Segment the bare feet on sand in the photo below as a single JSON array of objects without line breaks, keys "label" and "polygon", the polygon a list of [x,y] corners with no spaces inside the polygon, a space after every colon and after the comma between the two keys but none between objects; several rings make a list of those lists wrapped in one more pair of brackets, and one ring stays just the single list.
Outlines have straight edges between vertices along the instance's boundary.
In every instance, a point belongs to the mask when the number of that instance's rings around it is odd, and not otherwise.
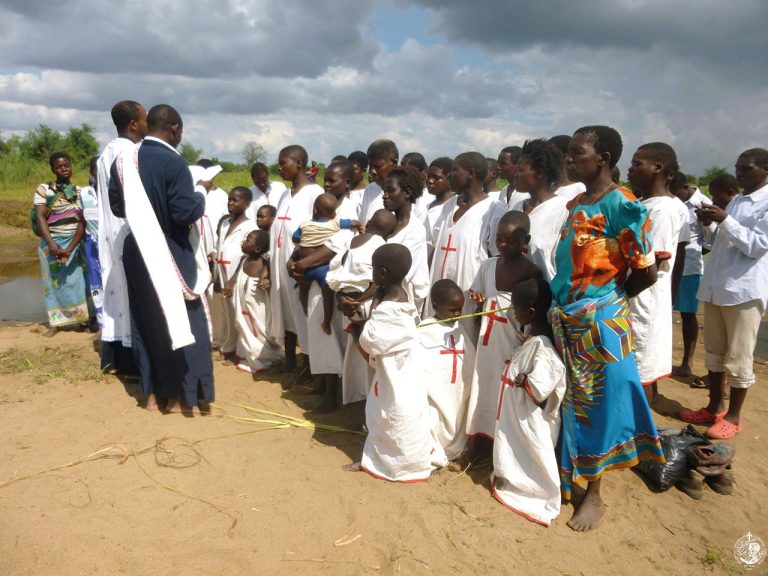
[{"label": "bare feet on sand", "polygon": [[672,371],[672,375],[674,376],[687,377],[692,375],[692,371],[690,366],[681,364],[681,365],[673,367]]},{"label": "bare feet on sand", "polygon": [[361,471],[361,462],[354,462],[356,463],[352,463],[342,466],[342,470],[350,472],[357,472]]},{"label": "bare feet on sand", "polygon": [[151,411],[159,411],[160,409],[156,396],[153,394],[148,394],[145,406],[146,410]]},{"label": "bare feet on sand", "polygon": [[605,506],[600,496],[599,491],[592,491],[588,490],[581,504],[567,524],[571,528],[575,531],[582,532],[591,531],[597,527],[604,513]]}]

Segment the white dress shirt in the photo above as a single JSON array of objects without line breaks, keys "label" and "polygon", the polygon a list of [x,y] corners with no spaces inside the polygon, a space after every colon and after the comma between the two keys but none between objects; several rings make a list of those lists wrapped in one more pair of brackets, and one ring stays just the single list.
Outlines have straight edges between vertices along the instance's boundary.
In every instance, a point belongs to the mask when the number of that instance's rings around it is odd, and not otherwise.
[{"label": "white dress shirt", "polygon": [[733,198],[726,209],[728,216],[718,225],[709,259],[697,297],[700,301],[712,303],[719,306],[732,306],[756,300],[760,301],[761,313],[764,314],[768,297],[768,184],[748,195],[740,195]]}]

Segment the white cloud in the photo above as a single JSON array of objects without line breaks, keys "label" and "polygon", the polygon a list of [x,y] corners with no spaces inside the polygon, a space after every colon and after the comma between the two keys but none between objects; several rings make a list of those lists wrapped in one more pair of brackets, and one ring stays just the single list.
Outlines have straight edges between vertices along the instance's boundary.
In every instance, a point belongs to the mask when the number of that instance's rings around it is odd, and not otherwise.
[{"label": "white cloud", "polygon": [[663,139],[673,145],[686,168],[698,174],[712,164],[731,166],[739,151],[755,145],[768,146],[768,89],[762,59],[768,47],[762,25],[768,12],[763,0],[746,0],[728,5],[728,18],[716,0],[680,0],[667,4],[643,0],[591,0],[583,2],[514,2],[498,0],[472,4],[457,0],[397,0],[397,5],[426,7],[434,16],[430,40],[407,39],[396,49],[388,49],[372,24],[377,0],[335,3],[327,7],[304,0],[208,0],[192,3],[175,0],[140,0],[119,4],[85,0],[68,0],[52,4],[38,0],[6,0],[0,7],[5,32],[0,38],[0,131],[25,131],[42,122],[62,130],[85,121],[95,126],[103,142],[114,134],[108,111],[118,99],[136,99],[148,107],[160,102],[173,104],[184,116],[186,138],[209,155],[237,161],[245,141],[259,141],[274,160],[281,146],[301,142],[318,161],[365,147],[375,138],[388,137],[398,142],[401,152],[419,150],[429,159],[475,149],[492,156],[502,147],[531,138],[571,132],[583,124],[605,123],[618,127],[625,140],[624,165],[638,144]]}]

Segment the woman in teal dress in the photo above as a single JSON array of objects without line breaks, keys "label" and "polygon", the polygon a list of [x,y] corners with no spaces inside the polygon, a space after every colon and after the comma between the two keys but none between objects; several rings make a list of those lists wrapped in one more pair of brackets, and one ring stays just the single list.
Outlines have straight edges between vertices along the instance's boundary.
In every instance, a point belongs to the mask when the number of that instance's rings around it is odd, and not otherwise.
[{"label": "woman in teal dress", "polygon": [[586,191],[568,202],[569,215],[562,229],[556,253],[556,274],[551,283],[554,300],[551,317],[556,340],[567,369],[568,387],[562,406],[560,473],[563,497],[569,500],[574,483],[587,486],[583,502],[567,524],[576,531],[587,531],[596,527],[605,509],[600,494],[601,477],[605,471],[633,467],[644,457],[663,461],[663,454],[650,410],[642,388],[632,348],[630,316],[627,300],[656,282],[655,258],[650,240],[646,209],[628,189],[615,185],[610,176],[622,152],[621,136],[613,129],[602,125],[577,129],[572,139],[566,161],[569,179],[585,183]]},{"label": "woman in teal dress", "polygon": [[37,223],[41,238],[38,253],[41,265],[41,276],[50,329],[44,336],[52,336],[62,327],[79,325],[88,321],[89,311],[87,302],[83,252],[81,244],[85,229],[79,191],[71,182],[72,170],[70,157],[61,151],[50,155],[50,166],[56,177],[56,183],[41,184],[37,187],[34,197]]}]

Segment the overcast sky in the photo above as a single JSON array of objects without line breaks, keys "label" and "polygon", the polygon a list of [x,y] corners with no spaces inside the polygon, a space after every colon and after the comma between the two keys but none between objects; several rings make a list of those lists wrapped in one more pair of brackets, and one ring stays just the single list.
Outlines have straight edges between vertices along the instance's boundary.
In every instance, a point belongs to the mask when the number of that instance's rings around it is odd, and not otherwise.
[{"label": "overcast sky", "polygon": [[119,99],[137,99],[147,107],[164,102],[177,107],[185,121],[185,139],[209,155],[240,162],[243,145],[251,139],[264,145],[273,163],[280,148],[293,142],[306,146],[312,159],[325,163],[333,156],[365,148],[378,137],[395,139],[402,153],[419,150],[429,159],[474,149],[494,157],[500,148],[532,138],[572,132],[584,124],[609,124],[620,130],[626,145],[620,165],[625,170],[634,148],[645,142],[663,140],[674,146],[685,170],[698,174],[711,165],[732,167],[739,152],[753,146],[768,147],[768,2],[764,0],[529,0],[419,0],[311,2],[307,0],[134,0],[120,3],[91,0],[0,0],[0,129],[4,136],[44,123],[61,130],[88,121],[104,144],[114,135],[108,110]]}]

